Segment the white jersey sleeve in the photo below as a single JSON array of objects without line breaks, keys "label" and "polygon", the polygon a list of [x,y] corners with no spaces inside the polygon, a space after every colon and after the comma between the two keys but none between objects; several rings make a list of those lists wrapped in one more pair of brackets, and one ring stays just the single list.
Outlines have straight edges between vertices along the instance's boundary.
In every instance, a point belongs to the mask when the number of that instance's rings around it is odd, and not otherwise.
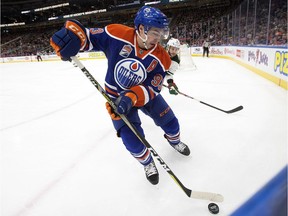
[{"label": "white jersey sleeve", "polygon": [[171,65],[169,69],[168,73],[166,77],[167,80],[172,79],[173,79],[173,77],[174,73],[178,70],[179,66],[179,64],[175,61],[172,60],[171,63]]}]

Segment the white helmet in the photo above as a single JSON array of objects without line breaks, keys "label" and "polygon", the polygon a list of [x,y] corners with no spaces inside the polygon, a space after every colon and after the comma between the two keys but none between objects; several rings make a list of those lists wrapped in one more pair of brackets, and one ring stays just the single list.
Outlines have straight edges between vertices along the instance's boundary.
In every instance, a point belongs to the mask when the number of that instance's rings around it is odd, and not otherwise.
[{"label": "white helmet", "polygon": [[170,46],[174,47],[179,49],[180,47],[180,41],[178,39],[172,38],[168,41],[167,45]]}]

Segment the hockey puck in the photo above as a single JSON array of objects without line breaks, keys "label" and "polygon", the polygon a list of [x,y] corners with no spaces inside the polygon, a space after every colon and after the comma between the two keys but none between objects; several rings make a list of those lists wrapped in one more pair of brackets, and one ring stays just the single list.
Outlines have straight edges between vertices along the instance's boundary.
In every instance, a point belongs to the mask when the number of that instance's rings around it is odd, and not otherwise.
[{"label": "hockey puck", "polygon": [[213,214],[218,214],[219,213],[219,209],[218,205],[214,203],[210,203],[208,206],[209,212]]}]

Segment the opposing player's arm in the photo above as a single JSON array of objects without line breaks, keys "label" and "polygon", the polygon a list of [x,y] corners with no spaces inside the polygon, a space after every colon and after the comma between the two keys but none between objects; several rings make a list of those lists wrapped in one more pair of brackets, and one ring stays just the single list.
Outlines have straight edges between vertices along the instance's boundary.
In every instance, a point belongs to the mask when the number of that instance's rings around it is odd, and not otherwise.
[{"label": "opposing player's arm", "polygon": [[167,71],[166,79],[168,84],[169,92],[170,94],[177,95],[178,93],[178,88],[177,86],[174,82],[173,76],[176,71],[177,71],[179,67],[179,63],[176,61],[172,60],[171,65],[169,69],[169,71]]},{"label": "opposing player's arm", "polygon": [[179,66],[179,65],[180,64],[175,61],[171,61],[171,64],[169,70],[167,72],[166,78],[167,80],[172,79],[173,79],[173,77],[174,73],[178,70]]}]

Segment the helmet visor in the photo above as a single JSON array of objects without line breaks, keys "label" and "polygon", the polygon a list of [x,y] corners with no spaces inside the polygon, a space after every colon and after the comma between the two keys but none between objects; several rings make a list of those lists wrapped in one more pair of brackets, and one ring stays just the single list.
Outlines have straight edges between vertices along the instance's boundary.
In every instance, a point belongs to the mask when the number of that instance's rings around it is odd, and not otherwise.
[{"label": "helmet visor", "polygon": [[146,27],[145,25],[145,33],[150,36],[161,39],[167,39],[169,36],[169,27],[162,28],[150,27]]}]

